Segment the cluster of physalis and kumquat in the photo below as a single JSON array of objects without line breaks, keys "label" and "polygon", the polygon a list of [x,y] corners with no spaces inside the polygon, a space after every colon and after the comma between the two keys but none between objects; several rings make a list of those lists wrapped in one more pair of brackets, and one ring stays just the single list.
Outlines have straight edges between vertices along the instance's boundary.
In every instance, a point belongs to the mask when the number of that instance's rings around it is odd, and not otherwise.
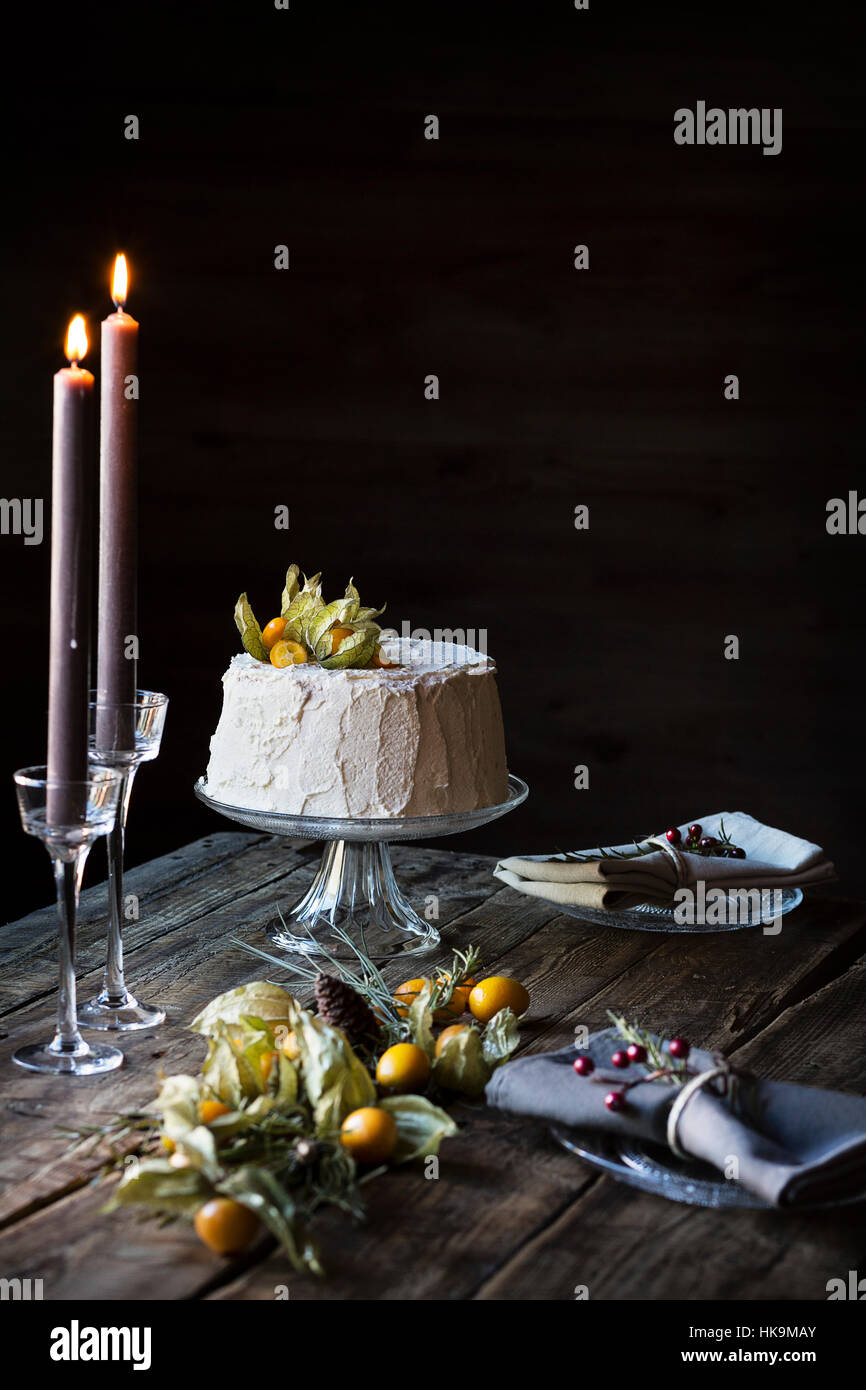
[{"label": "cluster of physalis and kumquat", "polygon": [[262,629],[244,592],[236,603],[234,616],[245,651],[255,659],[280,669],[312,663],[326,669],[370,669],[397,666],[383,655],[380,642],[381,627],[375,620],[385,610],[362,606],[358,592],[351,579],[342,598],[326,604],[322,594],[321,574],[301,578],[299,567],[293,563],[288,570],[282,596],[279,616],[271,618]]},{"label": "cluster of physalis and kumquat", "polygon": [[152,1109],[115,1116],[109,1123],[72,1131],[73,1147],[108,1154],[101,1173],[122,1172],[105,1210],[134,1205],[164,1220],[190,1218],[202,1242],[221,1255],[237,1254],[267,1232],[281,1243],[297,1270],[323,1271],[307,1225],[317,1209],[331,1204],[358,1218],[363,1215],[361,1186],[391,1165],[415,1159],[434,1160],[442,1140],[457,1133],[456,1121],[441,1107],[459,1096],[479,1098],[493,1071],[510,1057],[519,1042],[518,1019],[529,1007],[529,994],[520,982],[504,976],[481,977],[477,950],[454,951],[450,967],[433,976],[407,980],[393,991],[363,949],[337,927],[335,934],[354,955],[339,960],[326,951],[327,973],[301,959],[292,965],[235,938],[233,944],[286,970],[315,993],[315,1007],[305,1009],[287,988],[265,980],[246,984],[214,998],[189,1025],[209,1046],[200,1075],[164,1075]]}]

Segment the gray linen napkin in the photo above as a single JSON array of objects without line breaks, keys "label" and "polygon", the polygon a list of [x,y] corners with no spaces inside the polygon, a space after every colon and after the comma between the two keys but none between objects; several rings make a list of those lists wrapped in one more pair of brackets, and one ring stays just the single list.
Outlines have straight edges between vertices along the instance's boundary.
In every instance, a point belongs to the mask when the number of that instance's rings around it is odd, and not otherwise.
[{"label": "gray linen napkin", "polygon": [[[739,1182],[770,1204],[786,1208],[839,1200],[866,1192],[866,1097],[751,1077],[738,1083],[734,1114],[727,1101],[713,1091],[711,1083],[692,1096],[681,1115],[677,1132],[678,1145],[686,1152],[730,1175],[732,1158],[737,1160]],[[666,1127],[669,1108],[681,1088],[661,1082],[644,1083],[628,1090],[626,1108],[612,1112],[603,1103],[610,1086],[576,1075],[572,1065],[577,1053],[571,1045],[558,1052],[521,1057],[499,1068],[486,1087],[486,1099],[491,1106],[586,1131],[595,1130],[651,1140],[667,1149]],[[636,1065],[616,1072],[610,1065],[610,1053],[622,1043],[613,1029],[594,1034],[585,1049],[600,1071],[626,1081],[646,1073]],[[714,1065],[713,1055],[694,1048],[689,1059],[689,1067],[703,1072]]]},{"label": "gray linen napkin", "polygon": [[504,859],[493,870],[498,879],[525,894],[568,905],[623,911],[644,902],[669,905],[678,887],[693,887],[700,879],[709,887],[766,889],[809,885],[835,878],[835,870],[820,846],[764,824],[741,812],[720,812],[698,818],[704,834],[721,838],[721,826],[734,843],[745,850],[746,859],[729,859],[693,854],[678,847],[653,849],[646,839],[638,843],[651,849],[649,853],[629,859],[617,858],[613,852],[634,852],[635,843],[610,847],[607,859],[595,849],[579,851],[590,858],[584,863],[564,855]]}]

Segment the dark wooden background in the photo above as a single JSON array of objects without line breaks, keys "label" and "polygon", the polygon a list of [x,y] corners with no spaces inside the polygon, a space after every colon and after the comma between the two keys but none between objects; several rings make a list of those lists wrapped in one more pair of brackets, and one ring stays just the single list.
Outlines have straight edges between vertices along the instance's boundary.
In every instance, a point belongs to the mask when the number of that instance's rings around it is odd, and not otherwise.
[{"label": "dark wooden background", "polygon": [[[108,309],[107,272],[116,248],[128,251],[133,277],[129,308],[141,319],[141,680],[172,697],[162,758],[139,777],[128,849],[133,863],[217,828],[192,795],[220,709],[220,675],[237,646],[231,607],[245,587],[263,621],[275,613],[287,562],[322,570],[334,591],[353,573],[365,598],[420,627],[487,628],[500,673],[511,766],[533,787],[525,810],[453,847],[503,854],[621,839],[720,808],[740,808],[824,843],[850,891],[861,891],[863,538],[827,536],[824,504],[863,479],[862,385],[854,357],[862,329],[859,54],[850,17],[831,3],[804,23],[782,3],[696,14],[695,7],[546,4],[413,7],[329,6],[294,0],[288,14],[260,5],[31,12],[14,53],[4,140],[2,399],[3,496],[49,496],[51,382],[69,315],[85,311],[93,331]],[[16,870],[5,875],[2,914],[11,919],[49,897],[45,852],[18,832],[10,771],[44,758],[49,550],[0,537],[3,614],[2,825]],[[784,152],[674,146],[673,110],[696,103],[784,107]],[[289,538],[271,524],[278,503],[292,507]],[[571,268],[575,243],[589,243],[591,271]],[[722,660],[725,634],[741,636],[740,662]],[[722,399],[726,373],[740,375],[741,401]],[[439,143],[422,139],[425,114],[441,117]],[[273,270],[275,244],[290,246],[291,271]],[[590,790],[572,789],[575,764],[590,765]],[[442,399],[424,401],[423,378],[438,373]],[[140,115],[141,140],[123,140],[126,114]],[[578,502],[591,508],[589,533],[572,528]]]}]

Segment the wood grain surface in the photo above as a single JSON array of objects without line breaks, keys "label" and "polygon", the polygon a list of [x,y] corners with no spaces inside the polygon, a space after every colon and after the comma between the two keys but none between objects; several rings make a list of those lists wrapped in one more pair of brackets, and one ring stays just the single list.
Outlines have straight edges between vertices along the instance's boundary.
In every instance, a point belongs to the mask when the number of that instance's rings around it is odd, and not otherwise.
[{"label": "wood grain surface", "polygon": [[[254,835],[219,833],[131,872],[127,886],[140,897],[141,916],[127,931],[127,968],[133,987],[167,1007],[164,1027],[124,1039],[125,1066],[101,1079],[55,1080],[21,1072],[8,1060],[14,1047],[51,1032],[55,968],[52,910],[46,909],[0,930],[4,977],[0,1050],[0,1268],[6,1276],[42,1277],[48,1299],[272,1299],[286,1285],[292,1299],[571,1299],[582,1284],[594,1299],[825,1299],[825,1280],[862,1265],[866,1256],[866,1213],[861,1209],[803,1215],[741,1211],[710,1213],[635,1192],[593,1172],[562,1149],[543,1126],[462,1101],[453,1108],[461,1133],[443,1146],[436,1182],[411,1165],[366,1185],[367,1217],[360,1225],[328,1212],[315,1223],[328,1275],[325,1280],[296,1275],[268,1239],[242,1257],[224,1260],[211,1255],[182,1223],[163,1228],[128,1211],[101,1213],[108,1188],[92,1184],[99,1160],[72,1153],[56,1125],[87,1122],[151,1101],[158,1071],[197,1070],[205,1045],[184,1026],[208,997],[262,975],[288,982],[278,968],[264,967],[231,943],[233,935],[267,946],[266,927],[309,883],[316,857],[312,847]],[[497,884],[489,858],[400,845],[393,852],[398,875],[412,896],[434,891],[440,898],[443,950],[423,959],[425,971],[446,959],[452,944],[473,942],[483,949],[486,971],[513,974],[527,983],[533,1002],[521,1028],[521,1050],[545,1050],[565,1044],[578,1026],[599,1027],[608,1008],[623,1009],[662,1031],[675,1029],[768,1075],[861,1092],[866,1080],[855,1064],[866,1011],[866,907],[844,899],[807,901],[773,938],[753,929],[707,936],[658,935],[585,924]],[[105,894],[99,887],[83,894],[80,981],[82,993],[100,979]],[[388,963],[385,977],[395,985],[407,974],[405,961]]]}]

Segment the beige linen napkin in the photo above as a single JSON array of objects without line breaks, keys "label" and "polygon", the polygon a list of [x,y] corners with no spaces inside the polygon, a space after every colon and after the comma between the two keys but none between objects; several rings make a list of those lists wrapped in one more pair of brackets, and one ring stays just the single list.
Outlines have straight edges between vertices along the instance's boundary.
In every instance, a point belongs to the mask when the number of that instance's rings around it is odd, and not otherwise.
[{"label": "beige linen napkin", "polygon": [[699,881],[726,889],[803,887],[835,878],[835,869],[819,846],[764,824],[741,812],[720,812],[697,818],[704,834],[721,838],[722,827],[734,844],[745,850],[746,859],[730,859],[700,855],[667,844],[663,833],[637,842],[650,852],[629,859],[616,856],[635,853],[635,842],[607,848],[605,858],[599,849],[579,851],[580,860],[564,854],[503,859],[493,872],[497,878],[522,893],[565,905],[612,910],[626,910],[642,903],[671,904],[678,887],[692,887]]}]

